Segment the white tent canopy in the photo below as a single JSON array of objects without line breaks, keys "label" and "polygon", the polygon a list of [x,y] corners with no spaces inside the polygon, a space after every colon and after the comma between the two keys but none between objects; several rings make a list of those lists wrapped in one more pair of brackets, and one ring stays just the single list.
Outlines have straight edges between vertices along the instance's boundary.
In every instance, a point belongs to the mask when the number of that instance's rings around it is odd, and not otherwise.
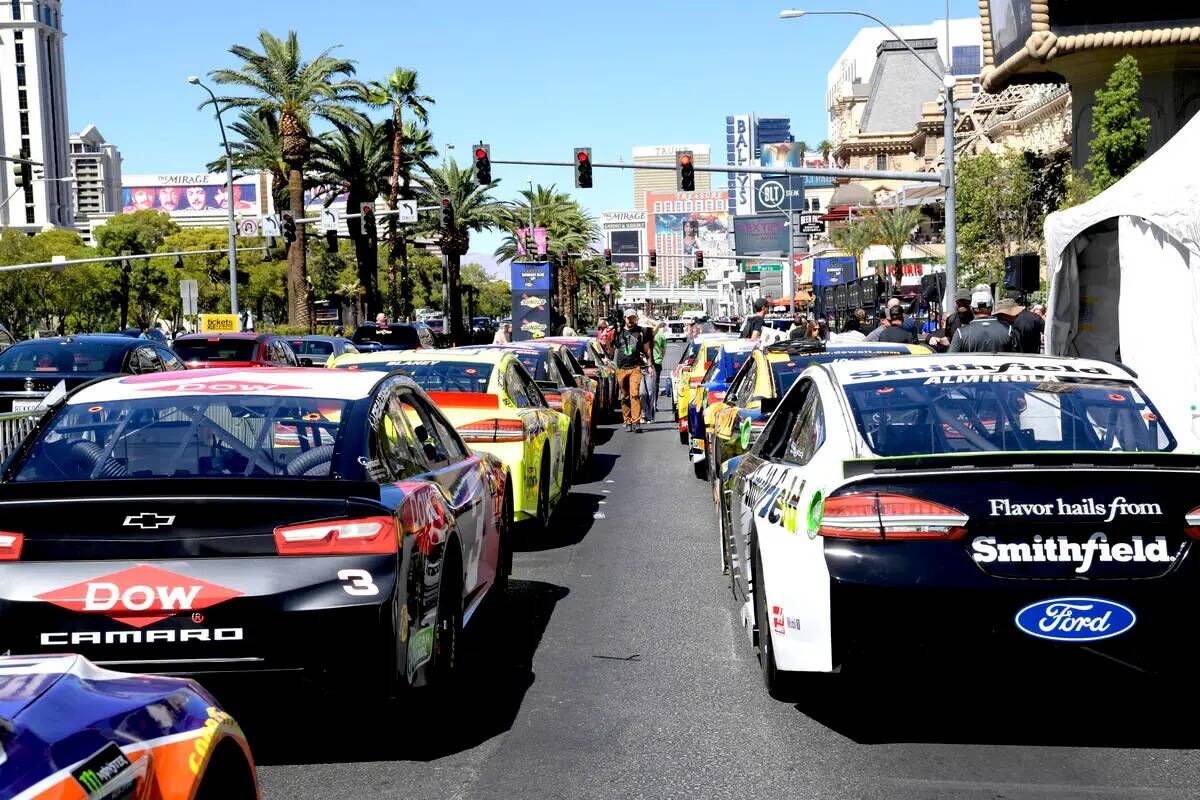
[{"label": "white tent canopy", "polygon": [[1049,293],[1046,345],[1047,353],[1120,361],[1133,369],[1185,449],[1200,447],[1192,432],[1194,414],[1200,413],[1200,118],[1198,114],[1159,150],[1121,180],[1085,204],[1047,216],[1045,228]]}]

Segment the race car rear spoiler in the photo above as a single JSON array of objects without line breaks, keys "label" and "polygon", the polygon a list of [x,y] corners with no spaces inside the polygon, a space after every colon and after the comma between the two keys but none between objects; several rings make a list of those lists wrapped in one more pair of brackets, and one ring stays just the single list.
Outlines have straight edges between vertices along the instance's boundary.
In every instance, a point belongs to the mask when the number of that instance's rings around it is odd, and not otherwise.
[{"label": "race car rear spoiler", "polygon": [[932,471],[964,471],[1050,467],[1126,470],[1194,470],[1200,473],[1200,454],[1181,453],[1123,452],[1004,451],[1000,452],[973,452],[969,453],[850,459],[843,462],[844,477],[849,478],[869,474]]},{"label": "race car rear spoiler", "polygon": [[261,497],[352,498],[379,500],[381,496],[379,483],[344,479],[250,477],[164,477],[102,480],[0,483],[0,501],[49,498],[60,499],[140,497]]}]

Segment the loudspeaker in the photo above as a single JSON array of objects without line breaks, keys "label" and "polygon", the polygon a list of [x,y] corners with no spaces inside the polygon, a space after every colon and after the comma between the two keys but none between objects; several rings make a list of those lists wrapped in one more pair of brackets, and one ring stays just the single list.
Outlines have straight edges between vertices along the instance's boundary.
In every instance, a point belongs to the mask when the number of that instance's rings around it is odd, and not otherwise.
[{"label": "loudspeaker", "polygon": [[862,286],[861,281],[854,281],[848,284],[849,289],[848,294],[848,309],[854,309],[863,305]]},{"label": "loudspeaker", "polygon": [[1005,258],[1003,284],[1006,289],[1024,292],[1033,292],[1038,290],[1040,285],[1040,260],[1037,253],[1031,252],[1012,255]]},{"label": "loudspeaker", "polygon": [[939,303],[945,294],[946,279],[944,271],[921,276],[922,296],[925,302],[931,304]]},{"label": "loudspeaker", "polygon": [[837,312],[843,312],[847,310],[848,291],[846,284],[839,284],[834,287],[834,306]]}]

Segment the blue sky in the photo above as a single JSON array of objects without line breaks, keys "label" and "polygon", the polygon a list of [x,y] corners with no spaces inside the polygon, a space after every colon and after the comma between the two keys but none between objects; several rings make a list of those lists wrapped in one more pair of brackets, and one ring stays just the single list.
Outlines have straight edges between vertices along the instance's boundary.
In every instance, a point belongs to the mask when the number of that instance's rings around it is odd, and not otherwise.
[{"label": "blue sky", "polygon": [[[493,158],[569,159],[574,146],[592,146],[595,161],[629,159],[632,146],[685,142],[710,142],[715,163],[724,161],[724,116],[735,113],[791,116],[794,136],[814,144],[825,137],[824,77],[864,19],[821,17],[784,21],[775,16],[790,0],[609,0],[601,5],[559,0],[441,0],[353,0],[337,3],[308,0],[205,0],[196,4],[155,0],[72,0],[64,4],[69,114],[73,132],[92,122],[122,150],[125,173],[196,171],[220,152],[220,139],[212,116],[196,109],[204,92],[186,83],[186,76],[236,64],[226,50],[233,43],[252,45],[260,28],[281,35],[293,27],[309,55],[334,45],[357,62],[359,78],[372,80],[401,65],[418,69],[424,91],[437,99],[429,120],[439,149],[465,162],[470,144],[481,139],[491,144]],[[570,169],[494,166],[498,197],[510,199],[529,179],[570,189],[591,211],[632,208],[632,173],[597,169],[593,190],[574,190]],[[875,14],[893,25],[925,23],[944,16],[945,2],[858,0],[792,2],[810,10],[852,8]],[[494,233],[473,237],[472,250],[491,254],[501,235]],[[951,0],[954,17],[977,16],[975,0]]]}]

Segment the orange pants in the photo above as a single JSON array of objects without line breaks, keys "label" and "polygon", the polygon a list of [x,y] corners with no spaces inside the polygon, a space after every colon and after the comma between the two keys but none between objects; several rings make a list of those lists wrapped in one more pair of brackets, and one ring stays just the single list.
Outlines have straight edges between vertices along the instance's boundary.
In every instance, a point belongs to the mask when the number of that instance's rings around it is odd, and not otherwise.
[{"label": "orange pants", "polygon": [[618,368],[616,372],[621,392],[621,400],[624,422],[627,426],[641,421],[641,367],[635,367],[626,369]]}]

